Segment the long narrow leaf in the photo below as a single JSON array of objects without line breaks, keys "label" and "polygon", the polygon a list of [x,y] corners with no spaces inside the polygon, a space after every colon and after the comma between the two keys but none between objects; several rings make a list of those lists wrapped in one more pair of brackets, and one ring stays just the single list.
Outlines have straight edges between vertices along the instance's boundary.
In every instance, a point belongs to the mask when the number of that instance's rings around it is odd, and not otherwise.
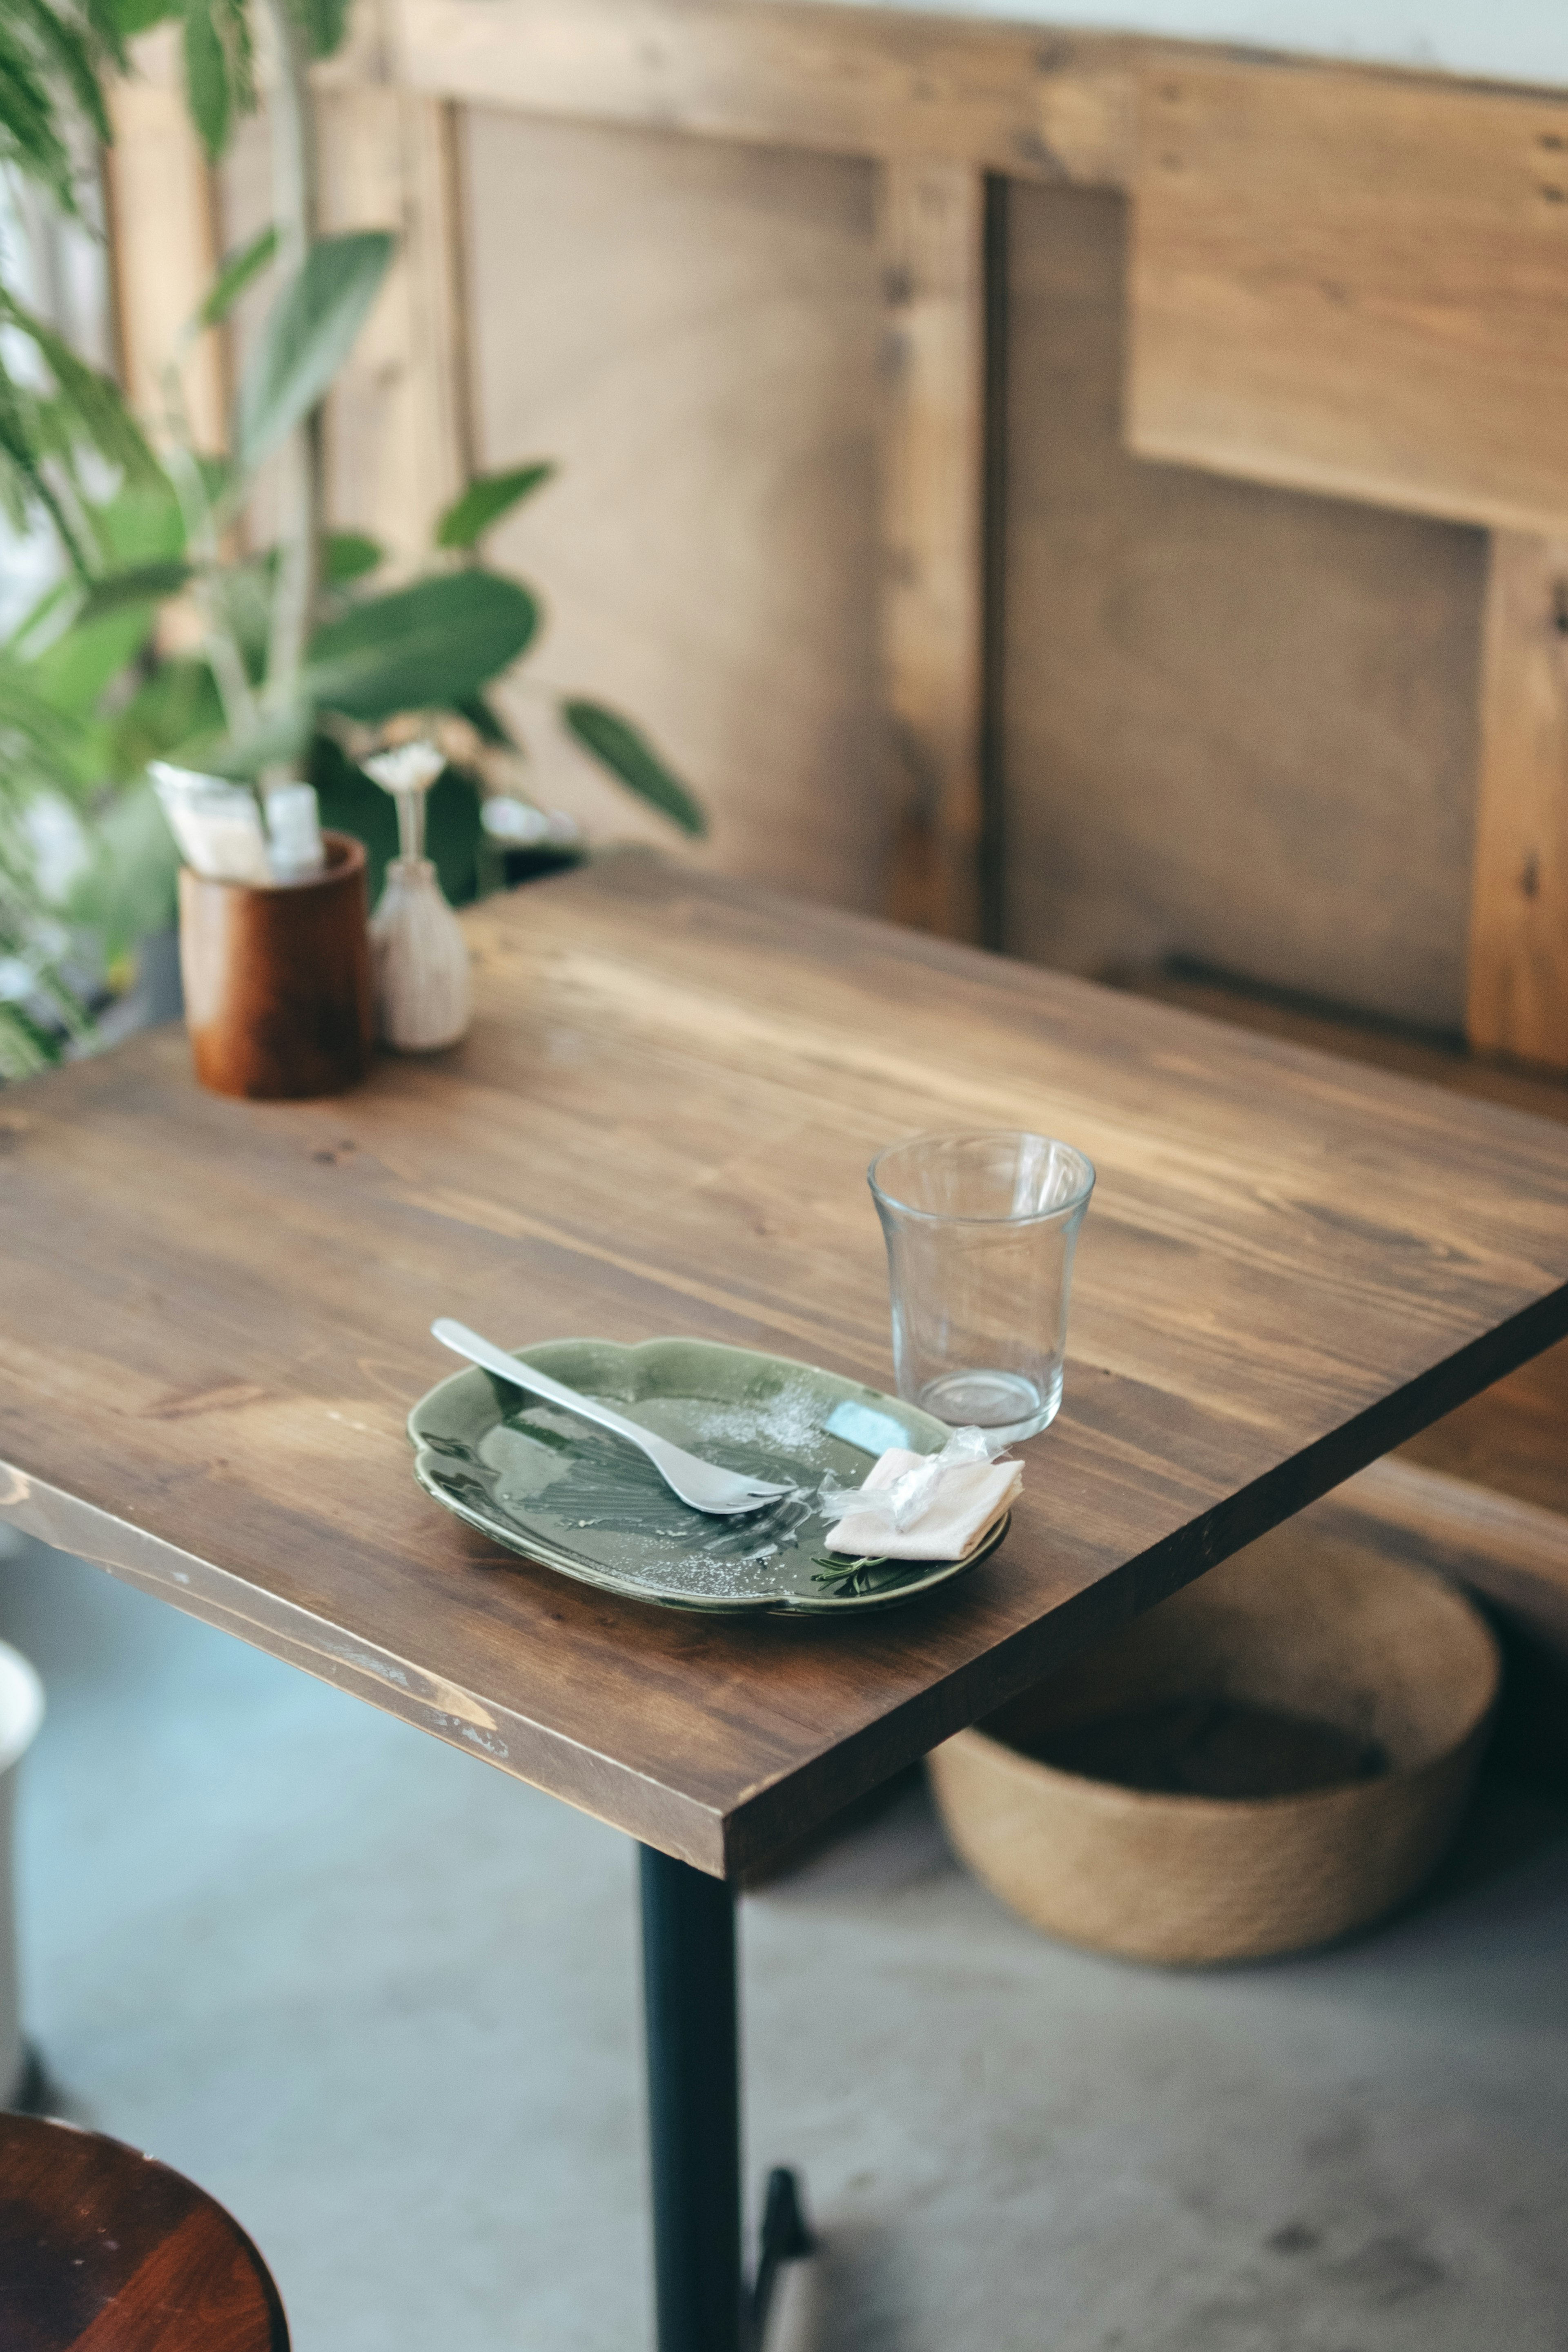
[{"label": "long narrow leaf", "polygon": [[183,560],[172,559],[147,562],[94,580],[81,607],[80,620],[92,621],[124,607],[158,601],[178,593],[193,577],[192,565]]},{"label": "long narrow leaf", "polygon": [[387,232],[372,231],[319,240],[277,299],[242,385],[235,430],[235,451],[243,467],[252,471],[317,404],[345,360],[373,302],[392,257],[395,241]]},{"label": "long narrow leaf", "polygon": [[76,787],[74,755],[80,740],[80,729],[38,692],[33,666],[0,650],[0,747],[9,780],[18,769],[33,769],[34,778],[70,793]]},{"label": "long narrow leaf", "polygon": [[98,81],[92,47],[76,23],[53,10],[47,0],[9,0],[17,18],[32,26],[37,46],[65,83],[77,108],[102,142],[110,142],[112,132]]},{"label": "long narrow leaf", "polygon": [[707,832],[706,814],[683,783],[667,769],[645,739],[631,723],[601,705],[580,698],[570,698],[559,705],[563,721],[576,740],[626,787],[695,838]]},{"label": "long narrow leaf", "polygon": [[32,605],[12,630],[5,649],[25,658],[37,645],[47,642],[47,625],[59,613],[62,606],[77,593],[75,584],[67,577],[55,581]]},{"label": "long narrow leaf", "polygon": [[48,88],[35,58],[11,26],[0,18],[0,161],[11,161],[49,190],[64,212],[75,215],[78,207],[69,156]]},{"label": "long narrow leaf", "polygon": [[552,461],[538,461],[505,473],[474,479],[441,517],[435,531],[435,544],[444,549],[468,550],[511,509],[552,478],[557,469]]},{"label": "long narrow leaf", "polygon": [[[121,72],[128,68],[124,40],[130,36],[145,29],[152,20],[139,15],[129,0],[82,0],[82,12],[99,52]],[[172,0],[154,0],[161,16],[175,13]]]},{"label": "long narrow leaf", "polygon": [[238,253],[229,258],[192,320],[190,331],[214,327],[226,319],[237,300],[274,258],[277,246],[277,231],[271,224]]},{"label": "long narrow leaf", "polygon": [[183,50],[189,110],[211,161],[217,162],[226,147],[233,109],[228,58],[214,18],[213,0],[185,0],[183,17]]},{"label": "long narrow leaf", "polygon": [[19,302],[4,286],[0,286],[0,317],[20,329],[35,345],[54,377],[60,394],[86,435],[110,462],[121,466],[129,478],[152,485],[162,482],[163,475],[114,382],[79,359],[59,334]]},{"label": "long narrow leaf", "polygon": [[27,495],[40,504],[49,515],[73,568],[85,579],[89,568],[81,543],[52,486],[42,470],[36,437],[30,428],[26,400],[7,373],[0,354],[0,457],[19,478]]},{"label": "long narrow leaf", "polygon": [[38,1073],[58,1058],[59,1047],[52,1045],[17,1003],[0,1001],[0,1082],[14,1083]]}]

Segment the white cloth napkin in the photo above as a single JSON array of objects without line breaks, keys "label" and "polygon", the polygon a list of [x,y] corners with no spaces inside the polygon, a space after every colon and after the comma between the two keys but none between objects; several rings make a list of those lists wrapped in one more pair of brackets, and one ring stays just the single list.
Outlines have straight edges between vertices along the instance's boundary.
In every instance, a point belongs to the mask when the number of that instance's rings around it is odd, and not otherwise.
[{"label": "white cloth napkin", "polygon": [[[875,1507],[849,1508],[826,1535],[827,1549],[841,1555],[926,1560],[956,1560],[965,1557],[1007,1510],[1022,1486],[1022,1464],[1011,1461],[991,1462],[984,1458],[959,1462],[944,1470],[929,1503],[918,1517],[900,1529]],[[886,1487],[927,1458],[896,1446],[883,1453],[868,1474],[862,1491],[869,1494]]]}]

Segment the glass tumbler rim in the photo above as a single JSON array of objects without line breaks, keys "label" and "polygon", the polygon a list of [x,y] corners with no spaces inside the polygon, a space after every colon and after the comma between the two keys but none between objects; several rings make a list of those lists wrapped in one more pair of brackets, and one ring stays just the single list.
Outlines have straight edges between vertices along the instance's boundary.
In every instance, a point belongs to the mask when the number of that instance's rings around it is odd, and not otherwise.
[{"label": "glass tumbler rim", "polygon": [[[880,1148],[867,1167],[867,1181],[875,1201],[905,1216],[934,1223],[1002,1226],[1053,1223],[1066,1219],[1085,1209],[1098,1179],[1094,1164],[1082,1150],[1062,1139],[1027,1129],[980,1128],[923,1131]],[[1086,1172],[1084,1181],[1069,1198],[1048,1209],[999,1213],[969,1213],[921,1208],[898,1197],[879,1181],[878,1169],[894,1154],[922,1144],[959,1144],[999,1140],[1016,1141],[1025,1139],[1070,1152]]]}]

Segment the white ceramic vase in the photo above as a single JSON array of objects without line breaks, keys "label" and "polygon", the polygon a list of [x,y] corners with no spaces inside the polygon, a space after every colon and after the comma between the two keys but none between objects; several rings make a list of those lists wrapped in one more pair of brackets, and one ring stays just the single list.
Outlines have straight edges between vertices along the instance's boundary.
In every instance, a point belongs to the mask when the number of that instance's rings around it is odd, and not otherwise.
[{"label": "white ceramic vase", "polygon": [[379,1032],[385,1044],[405,1052],[433,1051],[455,1044],[465,1034],[472,1016],[468,950],[459,923],[442,893],[434,865],[427,858],[402,856],[389,864],[382,895],[371,925]]}]

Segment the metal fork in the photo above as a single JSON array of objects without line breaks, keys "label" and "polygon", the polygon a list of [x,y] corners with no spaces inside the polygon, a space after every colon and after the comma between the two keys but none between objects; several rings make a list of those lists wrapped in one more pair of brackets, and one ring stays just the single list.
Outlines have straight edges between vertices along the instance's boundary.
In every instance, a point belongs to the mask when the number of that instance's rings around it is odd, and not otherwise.
[{"label": "metal fork", "polygon": [[544,1399],[630,1442],[646,1455],[674,1494],[692,1507],[711,1516],[739,1516],[753,1512],[793,1492],[793,1488],[720,1468],[706,1462],[598,1402],[581,1394],[502,1349],[452,1318],[439,1318],[431,1326],[433,1335],[445,1346],[499,1378]]}]

